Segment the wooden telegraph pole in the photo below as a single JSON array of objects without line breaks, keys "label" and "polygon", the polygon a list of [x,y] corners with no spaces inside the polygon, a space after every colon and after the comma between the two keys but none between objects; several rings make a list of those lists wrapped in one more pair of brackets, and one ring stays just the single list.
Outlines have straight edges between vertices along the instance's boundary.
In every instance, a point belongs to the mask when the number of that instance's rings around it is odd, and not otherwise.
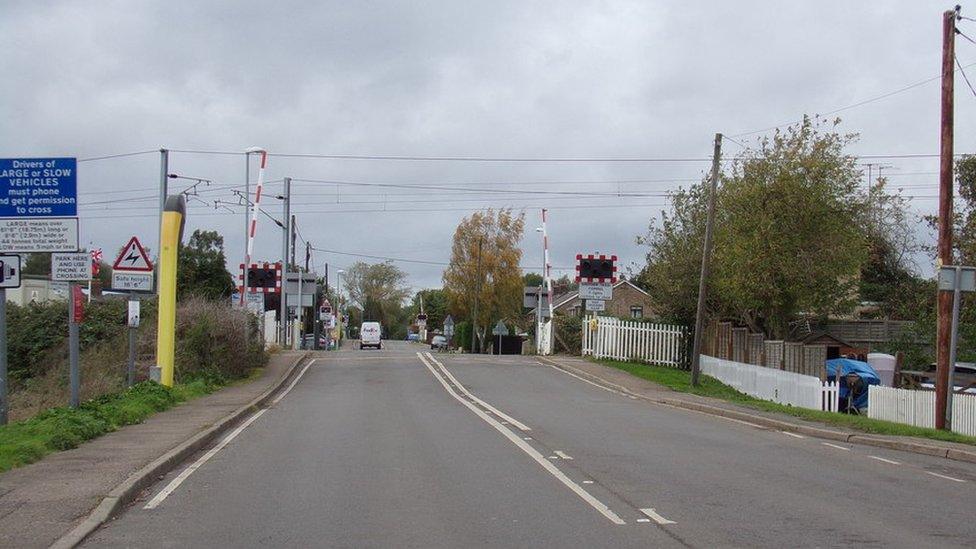
[{"label": "wooden telegraph pole", "polygon": [[[954,53],[955,23],[959,13],[955,10],[949,10],[943,13],[943,45],[942,70],[940,176],[938,242],[938,266],[953,264],[952,244],[953,216],[953,135]],[[948,391],[949,369],[954,366],[949,364],[953,295],[949,292],[939,291],[937,310],[937,352],[935,425],[937,429],[946,429],[946,409]]]},{"label": "wooden telegraph pole", "polygon": [[698,386],[700,375],[700,356],[703,339],[705,307],[706,305],[711,253],[714,228],[715,210],[715,205],[720,167],[722,133],[716,133],[714,143],[712,170],[708,198],[705,239],[703,245],[702,259],[696,315],[696,322],[691,360],[691,377],[693,386]]}]

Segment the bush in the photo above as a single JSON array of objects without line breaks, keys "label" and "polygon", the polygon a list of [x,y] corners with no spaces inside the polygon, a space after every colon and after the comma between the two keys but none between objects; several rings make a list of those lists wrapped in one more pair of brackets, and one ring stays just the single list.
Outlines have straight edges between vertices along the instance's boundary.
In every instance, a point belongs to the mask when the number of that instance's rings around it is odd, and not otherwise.
[{"label": "bush", "polygon": [[565,352],[575,355],[581,354],[582,344],[582,319],[574,315],[557,313],[553,320],[555,340],[554,347],[557,351],[561,348]]},{"label": "bush", "polygon": [[177,313],[176,338],[176,377],[179,382],[202,378],[220,382],[245,376],[254,368],[263,366],[267,360],[257,318],[243,310],[230,307],[225,301],[210,301],[200,298],[189,298],[180,303]]}]

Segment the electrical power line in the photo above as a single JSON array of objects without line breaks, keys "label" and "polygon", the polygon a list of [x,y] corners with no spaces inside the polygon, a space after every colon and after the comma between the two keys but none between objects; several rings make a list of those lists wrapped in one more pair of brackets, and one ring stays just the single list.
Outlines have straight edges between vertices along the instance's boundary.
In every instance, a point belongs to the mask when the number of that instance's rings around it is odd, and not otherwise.
[{"label": "electrical power line", "polygon": [[[940,79],[943,77],[940,75],[913,83],[899,89],[866,99],[861,101],[819,114],[819,116],[828,116],[887,98],[910,90]],[[742,137],[766,132],[797,123],[802,122],[802,120],[795,120],[785,123],[756,130],[753,130],[735,134],[731,137]],[[976,62],[965,65],[965,69],[976,65]]]}]

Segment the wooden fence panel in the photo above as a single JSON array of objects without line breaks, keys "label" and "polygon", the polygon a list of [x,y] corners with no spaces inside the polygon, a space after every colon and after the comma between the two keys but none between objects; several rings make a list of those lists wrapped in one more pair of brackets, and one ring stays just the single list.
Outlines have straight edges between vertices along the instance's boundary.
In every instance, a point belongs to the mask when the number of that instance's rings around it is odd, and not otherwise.
[{"label": "wooden fence panel", "polygon": [[764,347],[765,353],[763,365],[768,368],[779,369],[783,369],[784,365],[784,360],[785,342],[780,340],[773,340],[769,341],[764,341]]},{"label": "wooden fence panel", "polygon": [[764,338],[763,334],[749,334],[748,339],[748,350],[747,363],[755,365],[762,365],[763,361],[764,347]]}]

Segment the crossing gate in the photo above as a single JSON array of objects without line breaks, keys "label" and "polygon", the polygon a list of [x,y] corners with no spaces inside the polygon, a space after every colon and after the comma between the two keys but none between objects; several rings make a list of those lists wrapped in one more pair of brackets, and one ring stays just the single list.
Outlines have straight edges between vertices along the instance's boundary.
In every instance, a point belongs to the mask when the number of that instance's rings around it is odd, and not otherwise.
[{"label": "crossing gate", "polygon": [[583,320],[582,331],[582,355],[597,358],[605,358],[624,361],[635,361],[681,368],[685,366],[686,344],[688,330],[684,326],[621,320],[608,317],[597,317]]}]

